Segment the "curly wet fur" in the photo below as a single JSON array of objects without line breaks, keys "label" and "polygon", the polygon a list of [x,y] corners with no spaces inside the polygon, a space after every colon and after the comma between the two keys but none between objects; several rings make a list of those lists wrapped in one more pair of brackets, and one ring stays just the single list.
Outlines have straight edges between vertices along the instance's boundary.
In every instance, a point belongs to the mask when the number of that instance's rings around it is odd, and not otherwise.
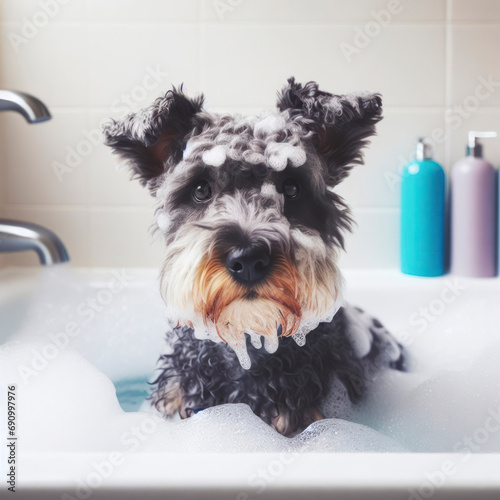
[{"label": "curly wet fur", "polygon": [[311,421],[323,417],[317,412],[324,398],[330,394],[332,377],[336,377],[345,388],[350,401],[355,404],[360,401],[375,374],[385,368],[404,369],[403,347],[396,343],[378,320],[371,318],[365,333],[371,341],[370,349],[362,356],[357,355],[350,330],[353,321],[349,319],[352,315],[366,315],[359,309],[349,308],[349,315],[343,307],[337,314],[331,323],[322,323],[309,336],[305,347],[299,347],[291,338],[281,337],[278,350],[272,355],[247,344],[252,365],[247,371],[240,366],[233,351],[229,346],[195,338],[193,330],[187,327],[178,327],[168,334],[168,342],[173,346],[173,353],[162,355],[159,361],[161,372],[154,382],[156,388],[151,398],[157,409],[168,416],[178,413],[184,418],[206,408],[226,403],[244,403],[250,406],[254,413],[286,436],[306,427]]},{"label": "curly wet fur", "polygon": [[174,88],[141,112],[130,114],[120,121],[112,120],[104,129],[106,144],[130,163],[133,172],[143,185],[148,185],[154,192],[163,173],[167,173],[182,160],[182,153],[187,143],[192,142],[192,147],[189,152],[189,162],[199,161],[204,152],[218,146],[228,146],[227,159],[255,165],[268,162],[275,152],[275,145],[286,143],[292,147],[311,143],[323,160],[322,168],[326,170],[323,180],[330,186],[338,184],[348,173],[354,165],[362,163],[363,157],[361,151],[368,143],[367,139],[375,134],[375,126],[382,118],[382,100],[380,95],[366,93],[335,95],[320,90],[315,82],[309,82],[303,86],[292,77],[278,96],[277,106],[283,120],[283,126],[269,133],[264,129],[255,129],[256,118],[250,119],[235,115],[209,113],[203,110],[204,95],[190,99],[179,89]]}]

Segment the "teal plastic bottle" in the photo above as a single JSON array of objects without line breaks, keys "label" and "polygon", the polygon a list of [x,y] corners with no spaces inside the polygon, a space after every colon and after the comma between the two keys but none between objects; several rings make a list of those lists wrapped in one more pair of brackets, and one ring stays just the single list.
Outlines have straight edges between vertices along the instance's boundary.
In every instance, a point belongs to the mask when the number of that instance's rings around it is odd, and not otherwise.
[{"label": "teal plastic bottle", "polygon": [[406,274],[417,276],[432,277],[443,275],[446,270],[445,247],[445,174],[443,168],[432,159],[432,148],[426,140],[421,138],[418,142],[414,161],[405,166],[402,175],[401,200],[401,271]]}]

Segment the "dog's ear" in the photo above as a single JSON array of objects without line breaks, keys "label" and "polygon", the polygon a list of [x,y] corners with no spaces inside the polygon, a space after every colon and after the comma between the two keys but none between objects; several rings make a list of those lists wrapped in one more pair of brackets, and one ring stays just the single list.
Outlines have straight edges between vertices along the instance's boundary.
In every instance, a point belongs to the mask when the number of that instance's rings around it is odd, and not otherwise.
[{"label": "dog's ear", "polygon": [[289,78],[288,83],[278,95],[278,110],[283,111],[288,110],[291,119],[301,124],[311,136],[319,155],[324,159],[328,172],[326,181],[328,186],[334,186],[344,179],[354,165],[363,163],[362,149],[369,143],[368,138],[375,134],[375,126],[382,118],[382,100],[380,94],[358,94],[334,95],[319,90],[316,82],[309,82],[303,86],[295,82],[294,78]]},{"label": "dog's ear", "polygon": [[105,144],[111,147],[116,154],[129,163],[134,177],[138,178],[141,184],[150,188],[153,194],[157,187],[156,179],[164,173],[181,161],[185,144],[185,138],[196,126],[195,115],[201,111],[204,99],[202,94],[194,99],[187,98],[182,91],[174,88],[158,99],[150,107],[136,113],[132,113],[118,121],[113,120],[104,127]]}]

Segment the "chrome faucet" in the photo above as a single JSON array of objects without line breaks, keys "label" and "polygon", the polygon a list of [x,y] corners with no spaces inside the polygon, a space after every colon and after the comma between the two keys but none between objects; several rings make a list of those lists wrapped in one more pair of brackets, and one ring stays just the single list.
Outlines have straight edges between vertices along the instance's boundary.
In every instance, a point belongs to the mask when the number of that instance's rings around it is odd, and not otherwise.
[{"label": "chrome faucet", "polygon": [[4,219],[0,219],[0,253],[11,252],[16,252],[28,250],[33,250],[37,252],[41,265],[51,265],[69,261],[69,257],[64,245],[58,236],[51,231],[41,226],[35,224]]},{"label": "chrome faucet", "polygon": [[35,97],[25,93],[17,91],[4,90],[0,90],[0,111],[16,111],[23,115],[26,120],[30,123],[39,123],[50,119],[51,117],[50,113],[44,103]]},{"label": "chrome faucet", "polygon": [[[70,259],[63,243],[55,233],[41,226],[30,223],[4,219],[0,219],[0,253],[35,250],[42,265],[49,265],[66,262]],[[49,120],[51,116],[46,106],[38,99],[28,94],[16,91],[0,90],[0,111],[18,111],[30,123],[37,123]]]}]

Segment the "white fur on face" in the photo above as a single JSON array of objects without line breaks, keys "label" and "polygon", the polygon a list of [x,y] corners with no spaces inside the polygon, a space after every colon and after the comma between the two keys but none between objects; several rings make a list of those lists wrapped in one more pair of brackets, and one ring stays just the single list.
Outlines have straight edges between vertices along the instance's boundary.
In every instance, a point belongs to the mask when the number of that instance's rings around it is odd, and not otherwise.
[{"label": "white fur on face", "polygon": [[[261,194],[257,190],[251,195],[238,192],[233,195],[222,195],[208,208],[200,224],[185,223],[175,235],[167,239],[167,254],[161,277],[161,291],[173,321],[194,327],[196,338],[207,338],[216,342],[225,341],[233,348],[244,368],[249,368],[250,360],[246,348],[246,334],[250,335],[253,344],[258,348],[263,337],[265,350],[274,353],[278,344],[278,330],[280,326],[284,335],[292,335],[298,344],[304,343],[306,334],[323,321],[330,321],[341,305],[341,278],[337,267],[335,250],[327,246],[315,231],[291,229],[288,221],[282,214],[282,197],[272,185],[264,184]],[[214,231],[203,227],[217,228],[230,223],[236,224],[252,239],[276,249],[277,244],[284,251],[266,283],[253,287],[258,297],[247,299],[248,288],[234,282],[219,256],[215,254]],[[262,194],[275,200],[274,207],[264,209],[260,204]]]}]

